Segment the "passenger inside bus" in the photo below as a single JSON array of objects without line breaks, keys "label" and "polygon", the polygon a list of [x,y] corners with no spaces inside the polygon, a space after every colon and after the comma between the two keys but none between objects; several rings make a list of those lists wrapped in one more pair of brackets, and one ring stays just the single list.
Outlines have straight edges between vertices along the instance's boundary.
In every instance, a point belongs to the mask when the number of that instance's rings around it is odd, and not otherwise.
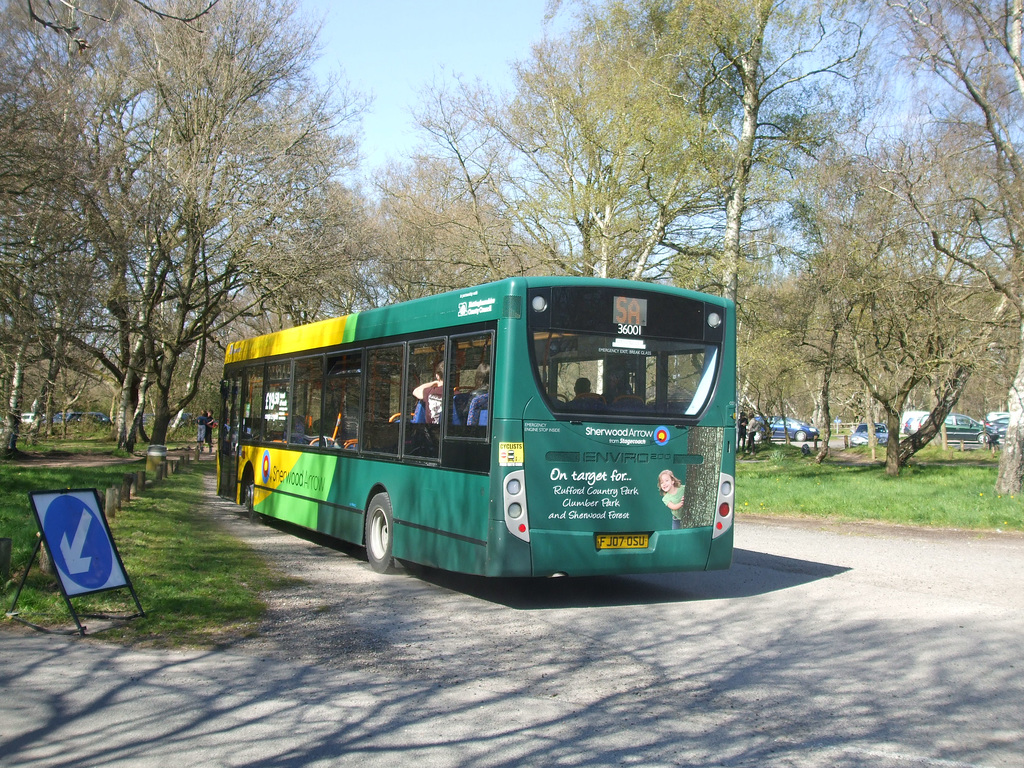
[{"label": "passenger inside bus", "polygon": [[466,424],[472,426],[482,426],[488,424],[490,366],[483,362],[476,370],[475,375],[474,388],[470,394]]},{"label": "passenger inside bus", "polygon": [[420,385],[413,390],[413,396],[423,404],[423,423],[432,424],[440,423],[443,404],[444,383],[443,379],[444,365],[440,361],[435,367],[435,378]]},{"label": "passenger inside bus", "polygon": [[603,409],[606,403],[604,397],[597,393],[592,392],[590,379],[585,377],[579,377],[574,384],[574,399],[568,404],[578,410],[588,410]]}]

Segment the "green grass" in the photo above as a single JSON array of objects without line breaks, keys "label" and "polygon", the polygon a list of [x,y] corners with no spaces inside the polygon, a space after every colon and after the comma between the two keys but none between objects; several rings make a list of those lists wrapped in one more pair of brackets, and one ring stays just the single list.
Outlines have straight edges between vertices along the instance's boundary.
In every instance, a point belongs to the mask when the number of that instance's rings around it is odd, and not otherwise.
[{"label": "green grass", "polygon": [[[985,451],[944,451],[939,448],[925,448],[895,479],[886,475],[882,463],[871,463],[868,449],[852,449],[837,454],[838,461],[819,465],[793,448],[777,446],[759,451],[755,461],[739,461],[737,467],[737,511],[773,515],[798,515],[840,520],[866,520],[924,527],[1024,531],[1024,497],[997,495],[994,490],[997,474],[997,458]],[[865,463],[849,463],[840,460],[854,457]]]},{"label": "green grass", "polygon": [[[219,530],[211,519],[201,514],[203,474],[215,471],[211,462],[148,485],[144,494],[123,507],[110,522],[111,532],[147,616],[120,623],[101,632],[104,639],[139,645],[162,646],[212,647],[253,632],[266,608],[260,593],[291,581],[273,571],[240,541]],[[134,461],[110,467],[67,469],[24,468],[13,464],[0,464],[0,535],[13,538],[13,574],[2,586],[3,611],[8,611],[36,540],[37,526],[28,501],[28,491],[73,488],[98,488],[103,499],[105,488],[119,484],[124,473],[144,468],[144,461]],[[17,610],[22,618],[40,626],[65,628],[74,625],[54,578],[41,572],[38,561],[32,564],[27,582],[18,599]],[[73,598],[74,608],[80,613],[134,613],[135,606],[127,589]]]}]

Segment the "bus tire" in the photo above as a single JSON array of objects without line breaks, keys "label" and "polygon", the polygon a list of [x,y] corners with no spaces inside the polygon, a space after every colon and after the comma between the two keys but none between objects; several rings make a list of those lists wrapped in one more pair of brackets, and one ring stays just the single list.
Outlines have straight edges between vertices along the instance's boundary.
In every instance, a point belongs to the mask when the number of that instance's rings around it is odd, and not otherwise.
[{"label": "bus tire", "polygon": [[247,467],[243,474],[240,491],[242,505],[246,508],[250,521],[255,518],[254,499],[255,488],[254,475],[251,467]]},{"label": "bus tire", "polygon": [[392,508],[388,493],[379,493],[372,498],[368,507],[365,518],[365,545],[368,562],[372,569],[379,573],[386,573],[393,569],[393,543],[394,525]]}]

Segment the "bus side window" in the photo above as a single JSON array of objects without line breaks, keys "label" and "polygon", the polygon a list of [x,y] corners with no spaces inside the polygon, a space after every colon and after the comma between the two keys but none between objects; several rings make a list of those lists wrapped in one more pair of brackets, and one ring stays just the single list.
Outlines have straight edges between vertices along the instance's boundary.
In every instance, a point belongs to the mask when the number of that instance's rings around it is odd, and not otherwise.
[{"label": "bus side window", "polygon": [[423,342],[410,343],[408,347],[408,385],[411,395],[409,423],[406,428],[404,455],[435,460],[440,457],[440,429],[445,417],[445,363],[445,340],[432,340]]},{"label": "bus side window", "polygon": [[492,333],[484,333],[458,337],[453,337],[451,341],[452,351],[448,377],[451,383],[452,405],[448,431],[448,437],[486,439],[490,413],[490,399],[493,382],[491,366]]},{"label": "bus side window", "polygon": [[341,450],[358,450],[361,403],[361,352],[354,352],[330,356],[327,360],[324,401],[324,416],[322,420],[321,445]]},{"label": "bus side window", "polygon": [[367,354],[366,392],[363,413],[363,432],[361,449],[369,452],[393,455],[398,455],[400,433],[402,426],[402,409],[406,404],[402,389],[402,359],[403,349],[401,345],[370,349]]},{"label": "bus side window", "polygon": [[296,361],[294,376],[293,409],[289,437],[289,442],[301,445],[320,445],[321,407],[321,390],[323,379],[323,358],[318,356]]},{"label": "bus side window", "polygon": [[267,441],[281,442],[285,441],[290,405],[291,362],[267,365],[267,381],[264,393],[264,436]]},{"label": "bus side window", "polygon": [[246,367],[243,389],[242,420],[241,419],[242,438],[246,440],[257,441],[261,440],[263,397],[262,398],[263,387],[264,369],[262,365]]}]

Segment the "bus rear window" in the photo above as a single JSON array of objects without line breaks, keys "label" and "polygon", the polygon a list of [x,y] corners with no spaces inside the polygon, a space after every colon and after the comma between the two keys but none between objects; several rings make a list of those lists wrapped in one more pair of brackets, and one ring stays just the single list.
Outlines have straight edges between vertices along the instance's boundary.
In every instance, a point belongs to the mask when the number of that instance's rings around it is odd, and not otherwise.
[{"label": "bus rear window", "polygon": [[715,345],[657,339],[623,339],[618,337],[576,332],[537,331],[532,335],[537,376],[549,406],[557,414],[571,415],[674,418],[697,418],[712,396],[719,366],[718,349]]}]

